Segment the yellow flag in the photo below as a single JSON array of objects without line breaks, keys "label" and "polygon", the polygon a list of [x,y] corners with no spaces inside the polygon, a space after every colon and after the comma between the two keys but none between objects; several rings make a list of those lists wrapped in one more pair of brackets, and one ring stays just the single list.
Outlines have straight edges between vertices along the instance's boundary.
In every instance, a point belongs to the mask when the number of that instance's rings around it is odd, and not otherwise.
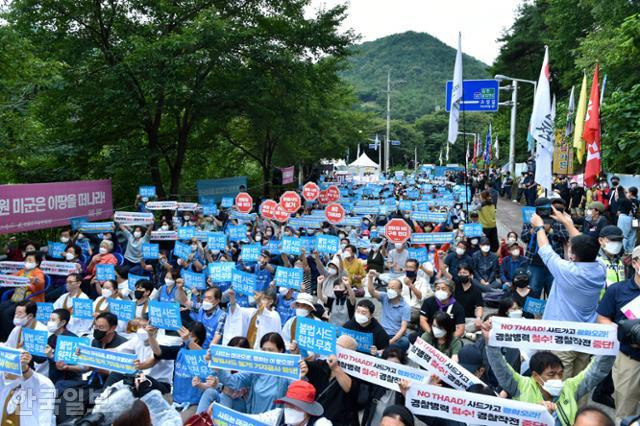
[{"label": "yellow flag", "polygon": [[585,144],[582,135],[584,128],[585,118],[587,107],[587,79],[586,74],[584,74],[580,92],[578,104],[575,119],[573,142],[573,146],[575,149],[575,156],[579,163],[582,164],[585,150]]}]

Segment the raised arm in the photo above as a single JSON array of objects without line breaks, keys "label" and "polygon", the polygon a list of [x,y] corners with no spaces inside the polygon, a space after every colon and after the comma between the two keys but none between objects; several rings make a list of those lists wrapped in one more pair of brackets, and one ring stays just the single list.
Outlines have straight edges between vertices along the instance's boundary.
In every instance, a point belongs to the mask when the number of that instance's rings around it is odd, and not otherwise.
[{"label": "raised arm", "polygon": [[376,271],[374,270],[370,270],[367,275],[366,277],[367,283],[367,287],[369,294],[373,297],[378,300],[380,300],[380,294],[374,287],[374,280],[377,276],[378,275]]}]

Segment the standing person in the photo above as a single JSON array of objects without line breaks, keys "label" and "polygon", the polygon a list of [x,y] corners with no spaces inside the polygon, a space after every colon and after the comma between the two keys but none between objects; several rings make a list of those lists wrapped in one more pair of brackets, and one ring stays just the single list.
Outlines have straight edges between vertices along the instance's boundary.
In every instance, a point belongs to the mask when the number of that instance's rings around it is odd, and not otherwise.
[{"label": "standing person", "polygon": [[534,178],[533,171],[529,170],[523,182],[524,188],[524,192],[527,206],[533,206],[537,197],[537,184]]},{"label": "standing person", "polygon": [[143,228],[139,226],[134,227],[133,233],[126,225],[120,225],[120,229],[127,239],[127,246],[124,255],[126,264],[131,267],[138,265],[143,261],[142,250],[142,244],[150,242],[150,235],[152,230],[151,226],[147,227],[146,231],[143,232]]},{"label": "standing person", "polygon": [[601,231],[598,240],[600,246],[600,250],[598,254],[598,259],[607,267],[605,287],[601,290],[604,294],[605,289],[612,285],[625,279],[625,268],[621,257],[623,245],[623,233],[621,229],[613,225],[606,225]]},{"label": "standing person", "polygon": [[617,226],[622,230],[623,236],[623,245],[624,253],[628,254],[631,253],[635,245],[637,227],[633,227],[633,221],[637,216],[637,205],[634,203],[635,199],[630,189],[634,189],[637,195],[637,189],[633,187],[630,188],[625,196],[620,196],[618,203],[618,210]]},{"label": "standing person", "polygon": [[605,207],[603,203],[598,201],[594,201],[589,204],[585,214],[585,220],[584,220],[582,232],[595,238],[599,238],[601,229],[609,224],[604,214],[605,212]]},{"label": "standing person", "polygon": [[[570,237],[571,260],[564,260],[552,249],[543,227],[543,219],[535,213],[532,217],[531,221],[539,248],[539,255],[553,277],[554,281],[543,315],[543,320],[583,322],[596,322],[596,308],[601,291],[605,284],[606,276],[606,267],[597,260],[599,245],[596,239],[578,232],[568,214],[562,214],[553,208],[553,217],[567,227]],[[565,378],[570,378],[579,374],[589,364],[589,355],[581,352],[570,351],[556,353],[563,363]]]},{"label": "standing person", "polygon": [[496,220],[496,204],[492,201],[492,197],[490,191],[484,191],[480,194],[481,204],[479,211],[479,221],[482,225],[483,231],[489,240],[490,244],[490,252],[498,252],[499,244]]},{"label": "standing person", "polygon": [[379,291],[375,290],[373,283],[377,273],[374,271],[369,271],[367,278],[368,291],[375,299],[379,300],[382,305],[382,311],[380,323],[390,337],[389,344],[398,346],[404,350],[407,350],[409,346],[409,338],[405,335],[411,318],[411,310],[409,306],[402,297],[402,284],[399,280],[395,279],[390,280],[387,287],[387,291]]},{"label": "standing person", "polygon": [[511,200],[512,198],[512,188],[514,181],[513,177],[511,175],[510,171],[507,171],[506,175],[503,182],[502,193],[501,195],[507,199],[507,200]]},{"label": "standing person", "polygon": [[[640,348],[623,339],[620,344],[620,351],[617,356],[612,371],[617,424],[625,417],[635,414],[640,400]],[[635,276],[608,287],[597,309],[597,321],[602,324],[621,323],[627,319],[621,308],[640,296],[640,245],[633,250],[631,257]]]},{"label": "standing person", "polygon": [[571,215],[575,217],[581,217],[583,214],[583,208],[585,201],[585,192],[584,187],[578,186],[577,182],[571,182],[570,186],[569,197],[569,201],[568,208]]}]

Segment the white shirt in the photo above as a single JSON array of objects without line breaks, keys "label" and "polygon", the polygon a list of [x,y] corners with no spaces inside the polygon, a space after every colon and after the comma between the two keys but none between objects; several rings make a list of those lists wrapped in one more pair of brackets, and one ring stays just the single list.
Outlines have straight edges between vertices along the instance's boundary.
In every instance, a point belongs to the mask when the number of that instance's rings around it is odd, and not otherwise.
[{"label": "white shirt", "polygon": [[[398,273],[402,273],[405,264],[408,259],[408,250],[405,248],[402,249],[402,252],[400,252],[394,248],[388,254],[388,262],[391,266],[390,268],[391,272]],[[397,265],[397,269],[392,266],[395,264]]]},{"label": "white shirt", "polygon": [[406,303],[411,307],[420,309],[422,304],[423,300],[433,295],[433,291],[427,281],[423,278],[417,275],[414,284],[417,290],[421,291],[422,298],[417,298],[415,294],[411,291],[409,287],[405,282],[406,275],[402,275],[399,279],[402,283],[402,290],[401,294]]},{"label": "white shirt", "polygon": [[[135,334],[128,341],[113,349],[113,350],[117,352],[135,354],[138,360],[142,362],[149,360],[150,358],[154,358],[153,352],[148,342],[144,342]],[[173,361],[169,360],[156,360],[155,365],[150,368],[143,370],[144,374],[154,378],[160,382],[167,383],[171,383],[173,375]]]},{"label": "white shirt", "polygon": [[[298,316],[293,316],[286,321],[280,333],[285,343],[286,350],[290,350],[290,345],[292,340],[295,340],[295,335],[291,335],[291,329],[293,322]],[[307,317],[316,320],[321,321],[320,319],[313,317]]]},{"label": "white shirt", "polygon": [[[6,381],[4,374],[0,374],[0,417],[4,416],[4,406],[7,398],[11,390],[20,386],[20,389],[15,391],[11,401],[9,401],[7,408],[8,413],[15,412],[16,408],[20,410],[20,426],[56,426],[56,420],[54,411],[56,394],[55,387],[49,378],[34,371],[29,379],[24,380],[23,378],[12,381]],[[0,424],[5,424],[4,418],[0,418]],[[15,402],[22,401],[19,405]]]},{"label": "white shirt", "polygon": [[[224,326],[222,345],[226,345],[231,338],[238,336],[246,337],[251,319],[255,313],[257,309],[255,308],[240,307],[236,305],[234,310],[230,308]],[[260,340],[266,334],[271,332],[280,333],[282,325],[280,315],[274,310],[270,311],[265,309],[258,317],[256,321],[256,325],[257,329],[256,338],[253,349],[260,349]]]},{"label": "white shirt", "polygon": [[[23,349],[22,347],[18,348],[18,346],[21,336],[23,326],[14,326],[7,339],[5,345],[9,347],[18,349]],[[49,367],[48,360],[43,363],[35,363],[35,370],[39,373],[48,377]],[[51,336],[46,326],[36,320],[34,329],[40,331],[47,331],[47,337]],[[0,411],[2,408],[0,406]]]},{"label": "white shirt", "polygon": [[[73,313],[66,328],[73,333],[80,337],[90,334],[93,324],[93,320],[87,319],[79,319],[73,316]],[[64,308],[66,303],[67,308],[73,308],[73,297],[70,297],[69,293],[65,293],[56,300],[53,305],[54,310]],[[85,299],[89,299],[88,295],[82,293],[76,298]]]}]

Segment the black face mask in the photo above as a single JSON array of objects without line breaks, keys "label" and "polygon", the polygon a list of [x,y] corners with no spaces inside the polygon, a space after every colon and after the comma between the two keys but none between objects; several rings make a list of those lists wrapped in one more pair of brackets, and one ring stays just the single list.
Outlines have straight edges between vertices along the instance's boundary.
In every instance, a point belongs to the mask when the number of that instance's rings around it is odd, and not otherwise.
[{"label": "black face mask", "polygon": [[514,285],[519,288],[524,288],[528,286],[529,280],[525,278],[526,279],[518,279],[513,281]]},{"label": "black face mask", "polygon": [[138,290],[137,289],[134,293],[136,299],[141,299],[144,295],[144,291]]},{"label": "black face mask", "polygon": [[412,271],[406,270],[405,273],[406,277],[412,279],[416,277],[417,275],[417,271]]},{"label": "black face mask", "polygon": [[334,294],[337,299],[341,299],[343,297],[345,292],[342,290],[338,291],[334,290]]},{"label": "black face mask", "polygon": [[466,275],[458,275],[458,279],[461,283],[465,284],[469,282],[470,280],[470,276]]},{"label": "black face mask", "polygon": [[106,335],[107,333],[108,332],[97,329],[94,329],[93,334],[94,339],[98,340],[102,340]]}]

